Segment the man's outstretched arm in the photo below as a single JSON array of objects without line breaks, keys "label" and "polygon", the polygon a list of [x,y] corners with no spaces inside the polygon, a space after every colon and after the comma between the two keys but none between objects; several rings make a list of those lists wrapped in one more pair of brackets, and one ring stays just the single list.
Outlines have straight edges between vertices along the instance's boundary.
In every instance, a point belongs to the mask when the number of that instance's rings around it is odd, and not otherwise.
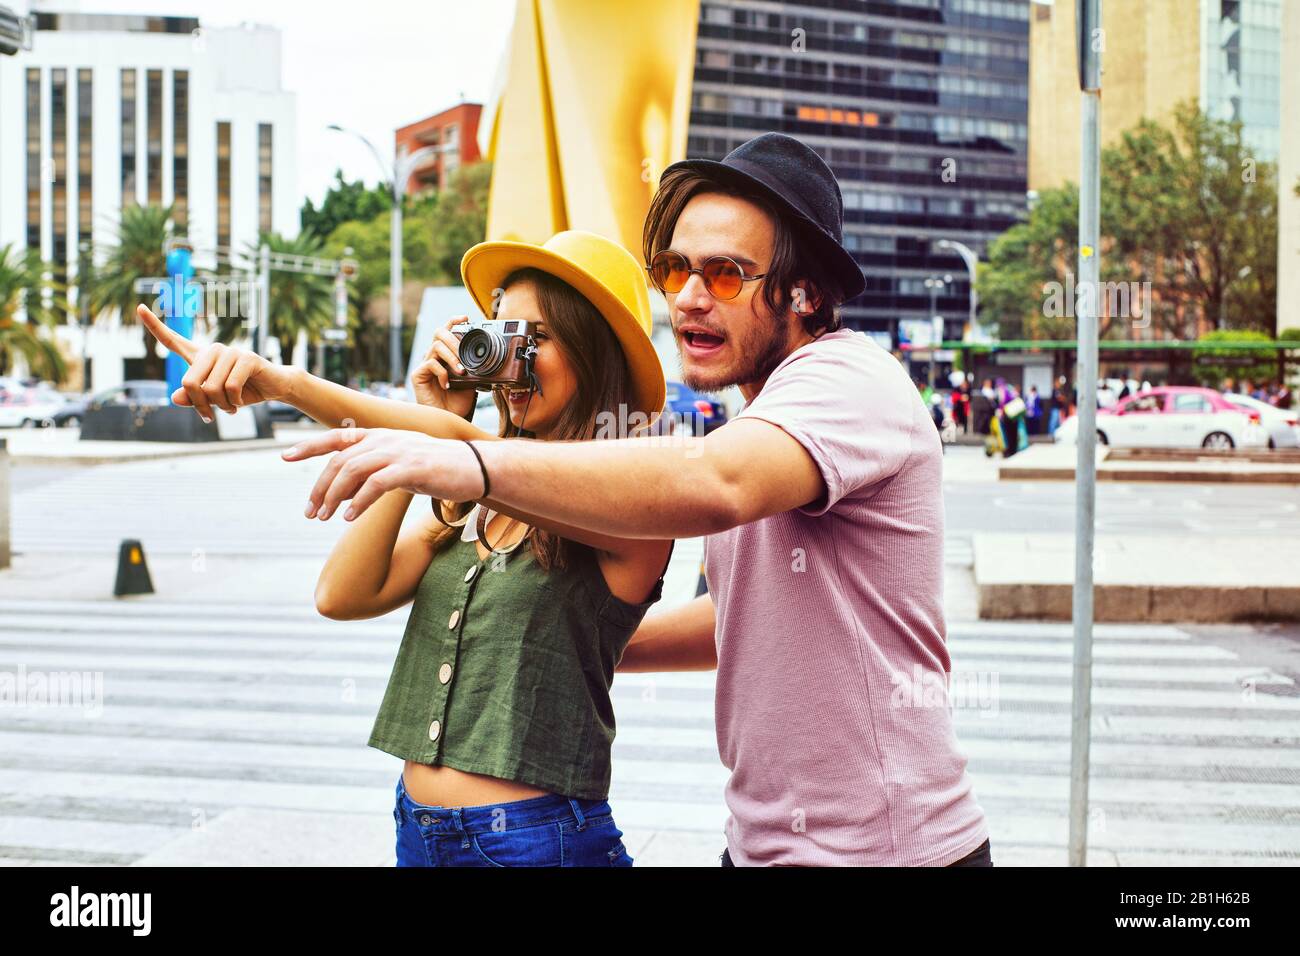
[{"label": "man's outstretched arm", "polygon": [[814,502],[825,495],[826,488],[816,464],[800,443],[772,423],[748,418],[736,419],[706,436],[683,444],[638,438],[609,441],[565,442],[507,441],[477,444],[490,478],[489,507],[523,517],[535,515],[624,538],[686,538],[715,533]]},{"label": "man's outstretched arm", "polygon": [[[516,440],[473,442],[477,454],[464,442],[387,429],[340,429],[308,438],[282,455],[288,461],[333,453],[309,496],[308,514],[327,519],[350,499],[345,520],[361,514],[387,492],[398,488],[453,501],[475,500],[533,525],[586,530],[621,539],[685,538],[715,533],[825,499],[827,492],[820,470],[801,444],[777,426],[753,417],[730,422],[706,437],[684,444],[643,438],[571,442]],[[480,454],[491,486],[485,494]]]},{"label": "man's outstretched arm", "polygon": [[648,615],[633,635],[616,669],[619,673],[712,670],[717,668],[715,632],[716,620],[711,596],[704,594],[681,606],[664,612]]}]

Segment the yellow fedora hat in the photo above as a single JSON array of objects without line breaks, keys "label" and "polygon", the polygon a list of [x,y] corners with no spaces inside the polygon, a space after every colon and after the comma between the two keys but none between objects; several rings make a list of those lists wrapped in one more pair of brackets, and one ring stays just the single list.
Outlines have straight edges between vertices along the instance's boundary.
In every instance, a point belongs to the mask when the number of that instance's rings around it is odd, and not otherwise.
[{"label": "yellow fedora hat", "polygon": [[663,408],[667,389],[662,367],[651,341],[652,317],[644,270],[627,250],[611,240],[587,231],[570,230],[557,233],[541,245],[512,241],[487,241],[474,246],[465,253],[460,267],[464,285],[485,317],[493,318],[494,293],[514,270],[531,267],[561,279],[587,298],[605,319],[621,344],[632,380],[635,407],[653,419]]}]

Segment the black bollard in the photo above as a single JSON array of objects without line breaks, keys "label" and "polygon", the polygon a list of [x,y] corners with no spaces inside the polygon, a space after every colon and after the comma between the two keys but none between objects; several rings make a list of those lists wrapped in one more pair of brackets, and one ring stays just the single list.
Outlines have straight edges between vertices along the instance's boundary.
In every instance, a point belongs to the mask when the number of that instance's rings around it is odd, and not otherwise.
[{"label": "black bollard", "polygon": [[133,594],[150,594],[154,593],[141,542],[135,539],[125,539],[120,544],[114,595],[118,597]]}]

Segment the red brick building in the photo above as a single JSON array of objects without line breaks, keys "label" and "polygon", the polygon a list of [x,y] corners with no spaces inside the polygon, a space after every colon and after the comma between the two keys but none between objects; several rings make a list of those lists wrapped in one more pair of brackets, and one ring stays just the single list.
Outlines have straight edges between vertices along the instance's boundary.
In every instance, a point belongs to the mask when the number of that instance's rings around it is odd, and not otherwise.
[{"label": "red brick building", "polygon": [[413,152],[422,147],[431,146],[441,150],[414,170],[407,183],[408,194],[413,194],[429,189],[438,189],[453,171],[460,166],[478,161],[480,156],[477,140],[477,130],[482,108],[481,104],[462,103],[449,109],[398,129],[395,134],[395,146],[399,155]]}]

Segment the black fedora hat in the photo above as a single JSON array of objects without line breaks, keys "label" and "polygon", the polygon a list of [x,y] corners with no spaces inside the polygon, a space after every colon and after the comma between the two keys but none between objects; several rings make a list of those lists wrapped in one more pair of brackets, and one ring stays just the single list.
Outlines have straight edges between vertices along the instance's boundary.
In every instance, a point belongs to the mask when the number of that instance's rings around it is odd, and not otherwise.
[{"label": "black fedora hat", "polygon": [[860,267],[844,247],[842,237],[843,199],[833,172],[815,151],[795,138],[779,133],[765,133],[738,146],[722,160],[690,159],[671,164],[664,172],[665,176],[676,170],[696,171],[719,183],[766,199],[789,220],[803,240],[814,245],[818,256],[840,287],[843,302],[863,293],[865,280]]}]

